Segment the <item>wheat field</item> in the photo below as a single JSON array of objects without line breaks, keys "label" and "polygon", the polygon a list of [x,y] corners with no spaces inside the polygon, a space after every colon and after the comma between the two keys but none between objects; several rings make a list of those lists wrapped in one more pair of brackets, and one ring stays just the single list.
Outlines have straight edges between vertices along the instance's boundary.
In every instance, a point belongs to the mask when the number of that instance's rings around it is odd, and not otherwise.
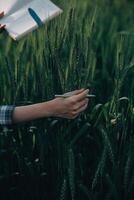
[{"label": "wheat field", "polygon": [[61,16],[48,23],[43,27],[27,36],[18,42],[14,42],[6,33],[0,33],[0,104],[27,105],[33,103],[46,101],[54,98],[54,93],[62,93],[79,88],[89,88],[91,93],[96,95],[96,99],[90,99],[88,109],[74,120],[68,120],[56,118],[49,118],[30,122],[7,128],[1,128],[0,133],[0,199],[29,200],[134,200],[134,128],[134,78],[134,5],[133,1],[122,0],[82,0],[71,0],[67,1],[55,0],[54,2],[62,8],[64,12]]}]

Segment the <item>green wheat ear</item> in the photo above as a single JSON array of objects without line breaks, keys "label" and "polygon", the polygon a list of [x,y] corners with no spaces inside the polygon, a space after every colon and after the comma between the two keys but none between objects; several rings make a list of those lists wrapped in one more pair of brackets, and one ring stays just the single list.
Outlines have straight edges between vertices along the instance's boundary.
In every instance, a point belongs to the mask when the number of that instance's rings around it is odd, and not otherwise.
[{"label": "green wheat ear", "polygon": [[60,193],[60,200],[66,200],[67,198],[66,194],[67,196],[67,180],[65,179],[64,178],[63,182]]},{"label": "green wheat ear", "polygon": [[[28,174],[28,177],[35,180],[35,176],[41,178],[41,182],[34,182],[35,190],[31,189],[25,191],[24,187],[20,188],[16,184],[16,177],[14,182],[14,186],[10,188],[11,195],[16,195],[16,191],[21,190],[24,195],[26,191],[32,195],[33,199],[38,199],[42,198],[50,199],[51,193],[56,196],[53,200],[123,200],[128,200],[133,199],[134,181],[134,149],[129,149],[130,145],[134,146],[132,141],[134,129],[134,47],[133,25],[134,13],[132,0],[130,6],[127,6],[131,1],[81,0],[72,3],[72,0],[56,0],[64,8],[64,12],[61,18],[55,19],[52,23],[48,23],[36,32],[31,33],[25,38],[17,43],[15,43],[3,32],[0,36],[0,104],[9,104],[24,105],[46,101],[52,99],[57,89],[61,89],[68,91],[82,87],[89,87],[97,96],[95,102],[89,100],[89,106],[88,111],[82,114],[74,120],[46,118],[41,120],[35,121],[16,127],[10,132],[5,129],[0,131],[0,184],[2,184],[8,177],[12,179],[13,172],[18,171],[22,177]],[[47,179],[51,189],[50,194],[42,181]],[[37,127],[35,136],[29,130],[31,125]],[[120,117],[119,123],[111,123],[111,119],[119,118]],[[26,200],[22,196],[18,199]],[[128,104],[127,112],[125,107]],[[80,153],[81,158],[77,159]],[[5,187],[5,192],[9,189]]]},{"label": "green wheat ear", "polygon": [[69,183],[70,191],[72,199],[73,200],[77,199],[76,198],[76,192],[75,177],[75,165],[74,154],[72,149],[69,149],[68,153],[69,161],[68,175]]},{"label": "green wheat ear", "polygon": [[109,157],[114,167],[115,165],[115,158],[113,150],[113,146],[112,148],[110,140],[106,131],[102,128],[101,130],[102,134],[102,137],[103,135],[105,142],[106,147],[107,145],[107,149],[108,151]]},{"label": "green wheat ear", "polygon": [[127,159],[124,171],[124,183],[125,195],[127,195],[127,192],[129,184],[129,178],[131,166],[131,159],[129,156],[128,159]]},{"label": "green wheat ear", "polygon": [[99,179],[98,181],[99,177],[103,176],[104,170],[104,168],[106,164],[107,153],[107,149],[106,145],[105,145],[103,150],[101,158],[99,162],[96,170],[95,173],[92,183],[92,186],[91,187],[93,191],[94,189],[99,181]]}]

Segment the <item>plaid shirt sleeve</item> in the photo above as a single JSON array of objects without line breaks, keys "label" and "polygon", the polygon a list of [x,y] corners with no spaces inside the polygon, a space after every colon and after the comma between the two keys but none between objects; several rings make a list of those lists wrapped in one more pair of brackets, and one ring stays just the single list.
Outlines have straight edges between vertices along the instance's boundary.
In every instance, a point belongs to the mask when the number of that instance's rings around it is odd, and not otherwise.
[{"label": "plaid shirt sleeve", "polygon": [[0,125],[5,126],[12,125],[13,121],[12,117],[15,106],[11,105],[3,105],[1,106],[0,107]]}]

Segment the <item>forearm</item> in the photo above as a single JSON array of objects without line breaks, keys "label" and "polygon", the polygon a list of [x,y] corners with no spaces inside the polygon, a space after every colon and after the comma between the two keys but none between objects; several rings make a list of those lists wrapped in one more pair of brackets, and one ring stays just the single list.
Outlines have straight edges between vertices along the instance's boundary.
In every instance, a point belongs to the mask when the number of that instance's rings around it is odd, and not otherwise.
[{"label": "forearm", "polygon": [[13,123],[19,123],[29,121],[36,119],[47,117],[49,117],[53,116],[53,106],[54,106],[52,101],[47,102],[39,103],[36,104],[24,106],[20,106],[15,108],[14,110],[13,117]]},{"label": "forearm", "polygon": [[75,118],[82,112],[87,108],[88,103],[88,99],[86,98],[89,91],[90,90],[85,90],[81,89],[83,90],[78,90],[74,91],[74,95],[70,96],[72,97],[62,98],[56,98],[50,101],[24,106],[15,107],[14,105],[6,105],[0,106],[0,125],[5,126],[28,121],[41,118],[48,117],[60,117],[69,119],[73,119]]}]

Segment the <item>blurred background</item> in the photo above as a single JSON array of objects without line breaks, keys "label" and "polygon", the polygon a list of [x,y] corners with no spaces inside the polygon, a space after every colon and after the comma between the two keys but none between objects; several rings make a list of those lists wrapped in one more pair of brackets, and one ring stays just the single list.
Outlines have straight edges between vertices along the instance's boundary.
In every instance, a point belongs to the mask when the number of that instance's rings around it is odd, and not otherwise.
[{"label": "blurred background", "polygon": [[67,1],[55,0],[53,2],[64,10],[63,14],[36,31],[30,34],[18,42],[14,42],[5,32],[0,34],[0,104],[28,105],[33,103],[47,101],[53,98],[55,93],[62,93],[79,88],[89,88],[91,93],[96,95],[96,99],[90,99],[88,109],[75,120],[68,120],[56,118],[48,118],[10,127],[1,127],[0,132],[0,199],[29,200],[134,200],[134,195],[133,191],[134,185],[134,106],[134,13],[134,2],[131,0],[82,0],[71,0]]}]

